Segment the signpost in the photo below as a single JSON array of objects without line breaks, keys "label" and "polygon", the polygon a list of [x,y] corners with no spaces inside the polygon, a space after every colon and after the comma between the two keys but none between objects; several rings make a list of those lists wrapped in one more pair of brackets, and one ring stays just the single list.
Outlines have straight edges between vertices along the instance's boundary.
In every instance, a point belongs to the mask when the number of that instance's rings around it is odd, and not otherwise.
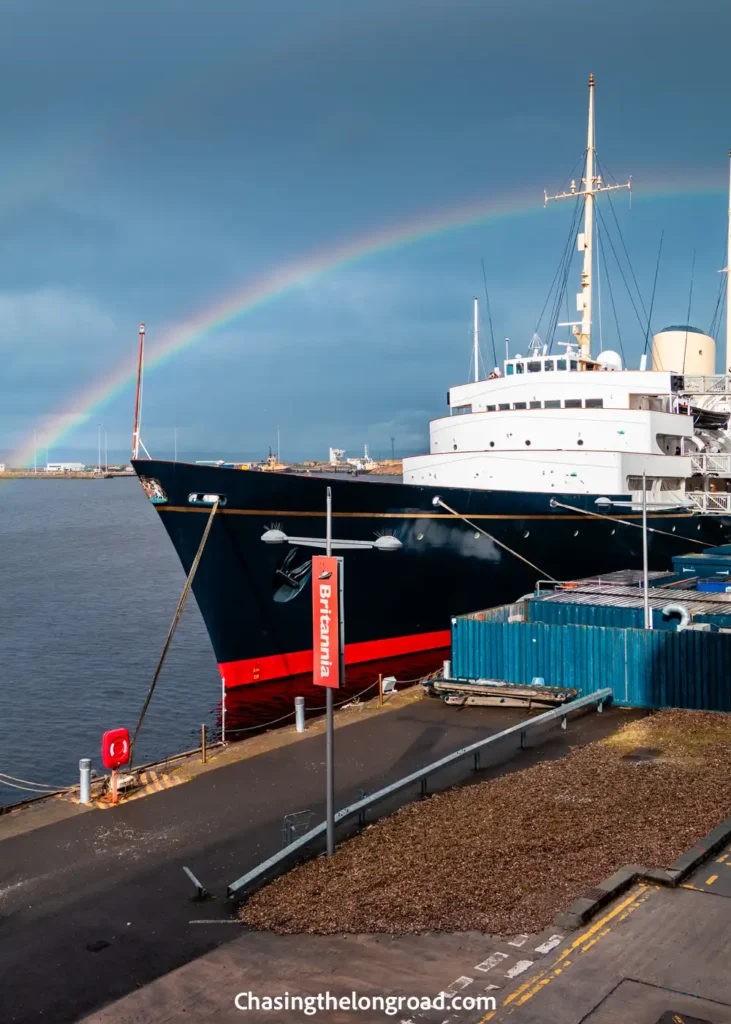
[{"label": "signpost", "polygon": [[326,806],[327,856],[333,856],[335,847],[334,828],[334,738],[333,691],[345,683],[345,660],[343,600],[343,558],[332,556],[332,501],[331,488],[327,487],[326,556],[315,555],[312,559],[313,630],[313,684],[326,687]]}]

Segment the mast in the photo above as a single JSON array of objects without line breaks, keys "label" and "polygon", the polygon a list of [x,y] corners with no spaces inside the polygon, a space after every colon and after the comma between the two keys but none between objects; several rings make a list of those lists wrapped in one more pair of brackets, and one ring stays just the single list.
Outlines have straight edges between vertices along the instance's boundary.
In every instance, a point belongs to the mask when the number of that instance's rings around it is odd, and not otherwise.
[{"label": "mast", "polygon": [[[594,104],[594,75],[589,74],[589,106],[584,185],[584,224],[583,237],[584,255],[581,279],[581,293],[576,300],[581,302],[580,310],[582,314],[581,324],[576,332],[576,336],[579,343],[580,355],[584,358],[591,358],[591,328],[593,280],[592,276],[593,262],[594,187],[595,183],[594,170],[595,145]],[[583,239],[579,236],[579,246]]]},{"label": "mast", "polygon": [[729,155],[730,160],[729,187],[728,235],[727,244],[727,258],[726,275],[727,279],[726,296],[726,341],[725,364],[723,371],[724,375],[731,372],[731,151]]},{"label": "mast", "polygon": [[595,174],[595,149],[594,76],[590,73],[588,82],[589,92],[589,103],[587,141],[584,174],[582,181],[583,188],[577,190],[575,181],[572,181],[570,191],[551,196],[544,193],[545,205],[552,200],[582,197],[584,205],[583,231],[578,235],[578,249],[583,252],[583,265],[581,275],[581,291],[577,296],[577,310],[581,315],[581,322],[572,325],[574,334],[578,341],[581,358],[591,359],[593,263],[594,209],[595,198],[598,193],[623,188],[631,189],[631,183],[608,185],[603,182],[601,176]]},{"label": "mast", "polygon": [[140,323],[139,330],[138,361],[134,419],[132,442],[132,458],[137,459],[139,455],[140,439],[140,426],[143,364],[143,356],[145,332],[145,323]]},{"label": "mast", "polygon": [[479,337],[478,314],[478,300],[475,296],[474,301],[473,334],[474,354],[474,380],[476,383],[479,379]]}]

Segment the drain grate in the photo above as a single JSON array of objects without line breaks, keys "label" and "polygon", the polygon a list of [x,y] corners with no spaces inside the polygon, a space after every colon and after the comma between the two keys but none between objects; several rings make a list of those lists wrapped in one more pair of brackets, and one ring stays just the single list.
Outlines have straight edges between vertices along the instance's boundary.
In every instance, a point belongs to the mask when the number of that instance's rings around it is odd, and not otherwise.
[{"label": "drain grate", "polygon": [[607,895],[607,891],[599,887],[593,887],[585,892],[583,898],[594,900],[601,899]]}]

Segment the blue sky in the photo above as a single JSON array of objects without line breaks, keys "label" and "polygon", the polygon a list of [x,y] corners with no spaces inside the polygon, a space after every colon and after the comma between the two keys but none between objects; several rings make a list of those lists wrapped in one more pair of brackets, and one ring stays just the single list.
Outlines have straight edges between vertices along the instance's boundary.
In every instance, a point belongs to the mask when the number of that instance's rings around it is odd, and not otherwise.
[{"label": "blue sky", "polygon": [[[466,201],[559,186],[584,148],[587,75],[596,74],[598,151],[619,180],[634,175],[636,201],[614,200],[643,294],[648,302],[660,232],[666,233],[653,326],[686,321],[692,250],[697,251],[691,320],[705,330],[711,321],[724,255],[726,203],[722,194],[648,199],[642,183],[671,175],[689,186],[713,173],[724,188],[731,131],[729,115],[731,8],[724,0],[700,0],[691,8],[678,0],[624,1],[586,11],[566,2],[450,0],[266,0],[160,0],[110,5],[91,0],[3,0],[0,43],[0,452],[10,449],[93,379],[110,371],[135,346],[137,322],[144,318],[151,337],[252,277],[344,238]],[[354,450],[367,441],[374,450],[417,450],[425,443],[427,419],[443,412],[446,387],[467,378],[472,295],[483,296],[481,258],[485,261],[499,352],[507,335],[524,350],[563,248],[571,211],[564,207],[443,236],[363,261],[254,312],[148,375],[144,435],[153,454],[169,455],[177,423],[180,451],[211,454],[262,454],[280,427],[285,457],[322,456],[331,444]],[[127,454],[132,395],[117,397],[52,455],[92,457],[98,421],[104,424],[112,453]],[[625,351],[636,362],[644,340],[615,270],[613,276]],[[605,290],[604,343],[617,345]]]}]

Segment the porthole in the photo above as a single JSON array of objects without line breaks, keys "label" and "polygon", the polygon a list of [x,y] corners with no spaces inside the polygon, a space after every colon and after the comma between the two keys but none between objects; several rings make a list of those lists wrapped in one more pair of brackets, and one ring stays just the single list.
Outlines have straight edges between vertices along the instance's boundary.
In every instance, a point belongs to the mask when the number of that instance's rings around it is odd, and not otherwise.
[{"label": "porthole", "polygon": [[701,526],[702,525],[698,524],[697,529],[697,531],[700,531],[701,530]]},{"label": "porthole", "polygon": [[676,532],[676,527],[674,524],[672,527],[672,531],[673,533]]},{"label": "porthole", "polygon": [[531,445],[531,441],[530,440],[526,440],[525,443],[526,446],[530,446]]},{"label": "porthole", "polygon": [[611,536],[614,536],[616,533],[616,528],[613,528],[610,533]]},{"label": "porthole", "polygon": [[575,538],[579,536],[579,531],[578,529],[573,532],[573,535]]},{"label": "porthole", "polygon": [[417,533],[417,541],[421,541],[424,539],[424,535],[423,533],[419,533],[418,535]]},{"label": "porthole", "polygon": [[529,530],[525,530],[523,533],[523,537],[526,539],[530,536],[530,532]]},{"label": "porthole", "polygon": [[474,539],[479,539],[480,535],[480,533],[479,532],[475,532],[474,535]]},{"label": "porthole", "polygon": [[584,443],[585,442],[581,439],[578,439],[577,441],[577,445],[582,446]]},{"label": "porthole", "polygon": [[489,444],[490,447],[494,447],[494,441],[491,441]]},{"label": "porthole", "polygon": [[454,444],[452,449],[456,451],[458,447],[457,444]]}]

